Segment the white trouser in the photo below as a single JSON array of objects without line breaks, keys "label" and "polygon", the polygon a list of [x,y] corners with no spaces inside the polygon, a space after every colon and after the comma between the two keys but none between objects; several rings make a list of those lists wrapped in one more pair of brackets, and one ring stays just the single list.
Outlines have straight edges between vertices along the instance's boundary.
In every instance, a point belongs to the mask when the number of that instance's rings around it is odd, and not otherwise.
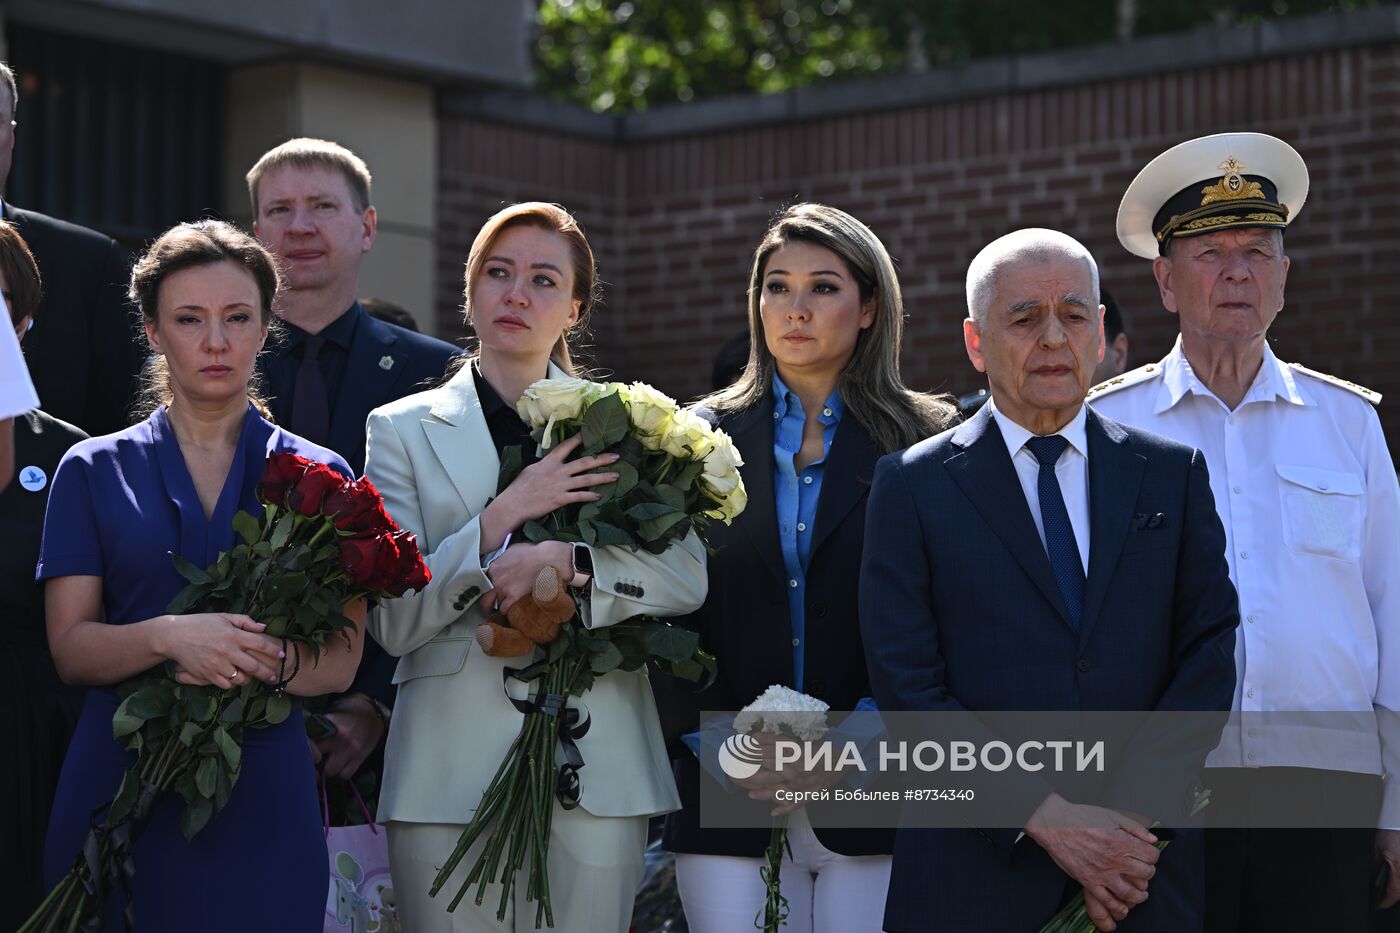
[{"label": "white trouser", "polygon": [[[804,809],[798,809],[789,816],[789,839],[793,859],[784,859],[780,875],[782,893],[790,906],[784,933],[877,933],[881,930],[892,862],[891,855],[845,856],[828,851],[816,838]],[[677,854],[677,883],[691,933],[731,933],[753,929],[755,920],[764,903],[765,889],[759,873],[764,859],[696,854]]]},{"label": "white trouser", "polygon": [[[571,933],[626,933],[630,924],[636,893],[643,875],[647,817],[595,817],[580,807],[567,812],[556,805],[553,817],[548,863],[551,901],[555,930]],[[404,933],[510,933],[535,930],[536,904],[525,899],[529,863],[520,870],[504,922],[496,920],[502,886],[489,884],[481,907],[474,904],[475,883],[452,914],[445,911],[485,843],[479,837],[436,898],[427,894],[439,869],[453,849],[464,827],[459,825],[394,822],[386,824],[391,872]]]}]

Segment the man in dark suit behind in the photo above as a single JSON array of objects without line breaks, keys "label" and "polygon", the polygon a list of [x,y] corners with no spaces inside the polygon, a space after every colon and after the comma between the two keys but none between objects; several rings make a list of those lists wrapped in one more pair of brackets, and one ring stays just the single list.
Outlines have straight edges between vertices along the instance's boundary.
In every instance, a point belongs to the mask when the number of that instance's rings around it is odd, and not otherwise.
[{"label": "man in dark suit behind", "polygon": [[[371,176],[363,160],[344,147],[321,139],[293,139],[265,153],[247,174],[256,235],[280,261],[285,283],[276,308],[285,332],[278,346],[259,358],[259,369],[275,420],[289,430],[340,453],[357,473],[363,473],[366,419],[371,410],[422,389],[443,377],[447,364],[459,352],[450,344],[369,316],[357,300],[360,263],[373,244],[378,216],[371,202]],[[387,730],[394,662],[372,639],[366,639],[363,659],[351,691],[335,699],[327,716],[336,731],[316,745],[329,776],[350,778],[381,744]]]},{"label": "man in dark suit behind", "polygon": [[[1022,230],[986,246],[969,268],[965,344],[974,366],[988,375],[992,399],[969,422],[880,461],[870,496],[861,583],[861,622],[875,697],[881,710],[1227,710],[1233,690],[1233,645],[1238,613],[1203,457],[1191,448],[1117,424],[1088,410],[1082,402],[1104,347],[1096,265],[1083,245],[1053,230]],[[1201,929],[1200,838],[1185,834],[1159,855],[1142,816],[1072,802],[1052,792],[1030,804],[1010,828],[899,830],[884,929],[952,933],[1023,933],[1037,929],[1080,889],[1098,928],[1182,933]],[[1203,760],[1213,741],[1203,735],[1188,757]]]},{"label": "man in dark suit behind", "polygon": [[[113,239],[96,231],[17,207],[5,199],[2,218],[14,225],[29,247],[42,275],[43,291],[33,330],[22,343],[28,367],[45,412],[94,436],[126,428],[143,356],[125,300],[130,261]],[[0,62],[0,187],[9,178],[16,129],[17,87],[12,69]]]}]

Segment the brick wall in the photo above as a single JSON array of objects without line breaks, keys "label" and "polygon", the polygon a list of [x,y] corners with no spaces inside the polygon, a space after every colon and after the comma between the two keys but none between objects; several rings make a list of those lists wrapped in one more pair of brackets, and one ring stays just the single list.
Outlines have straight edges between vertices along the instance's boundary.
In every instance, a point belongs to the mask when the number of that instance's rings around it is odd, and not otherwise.
[{"label": "brick wall", "polygon": [[524,129],[478,118],[443,116],[440,311],[459,327],[461,270],[472,235],[489,213],[503,203],[534,196],[560,201],[576,212],[595,245],[608,293],[596,322],[597,362],[624,377],[644,379],[684,399],[706,390],[715,348],[744,326],[744,292],[751,253],[773,211],[794,199],[817,199],[847,210],[871,225],[897,259],[909,317],[903,360],[905,380],[915,387],[965,392],[982,384],[961,350],[962,277],[969,259],[988,241],[1019,226],[1059,227],[1084,242],[1100,261],[1104,284],[1120,299],[1132,340],[1132,366],[1161,357],[1174,339],[1175,319],[1161,308],[1148,263],[1124,252],[1113,233],[1117,204],[1128,182],[1149,159],[1177,141],[1212,132],[1253,129],[1291,141],[1307,160],[1313,181],[1308,204],[1286,239],[1293,262],[1286,307],[1271,332],[1279,356],[1344,376],[1390,396],[1380,410],[1390,436],[1400,450],[1400,127],[1400,44],[1376,44],[893,109],[648,139],[584,139],[545,127]]}]

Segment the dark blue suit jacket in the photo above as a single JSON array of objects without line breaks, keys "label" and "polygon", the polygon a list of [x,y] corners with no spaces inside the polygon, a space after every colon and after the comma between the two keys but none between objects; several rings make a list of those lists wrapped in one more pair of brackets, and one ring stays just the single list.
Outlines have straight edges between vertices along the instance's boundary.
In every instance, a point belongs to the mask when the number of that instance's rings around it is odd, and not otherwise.
[{"label": "dark blue suit jacket", "polygon": [[[773,399],[768,395],[761,404],[717,420],[702,411],[702,415],[730,434],[744,461],[741,471],[749,497],[747,507],[731,526],[710,524],[709,590],[702,608],[675,621],[699,631],[703,645],[720,659],[716,681],[698,695],[691,685],[654,673],[653,682],[664,724],[672,736],[698,728],[700,710],[740,710],[772,684],[793,683],[793,657],[786,577],[776,517]],[[879,452],[865,427],[848,411],[838,426],[827,457],[808,564],[805,615],[804,692],[827,702],[834,711],[851,710],[871,689],[860,638],[857,597],[866,502]],[[695,755],[678,740],[671,746],[682,809],[667,816],[664,846],[674,852],[760,857],[771,839],[770,829],[702,829],[700,823],[700,783],[704,779]],[[807,809],[822,845],[844,855],[888,854],[893,840],[891,831],[824,828],[821,803]],[[771,803],[754,801],[751,809],[754,826],[766,825]]]},{"label": "dark blue suit jacket", "polygon": [[[1228,710],[1233,695],[1237,596],[1228,576],[1223,529],[1215,510],[1203,456],[1189,447],[1118,424],[1090,410],[1087,415],[1090,516],[1090,552],[1082,627],[1073,627],[992,411],[984,407],[970,422],[879,461],[868,508],[859,611],[875,697],[881,710]],[[1043,849],[1015,828],[924,830],[900,829],[885,918],[887,931],[1023,933],[1037,929],[1052,916],[1072,885]],[[1201,875],[1198,848],[1188,836],[1164,851],[1146,903],[1133,910],[1119,930],[1192,931],[1200,928]],[[1159,528],[1138,528],[1139,513],[1165,516]],[[1039,798],[1025,801],[1027,818]],[[1196,750],[1203,760],[1210,743]]]},{"label": "dark blue suit jacket", "polygon": [[[356,301],[348,313],[360,315],[349,350],[339,391],[331,401],[329,436],[325,446],[343,456],[357,476],[363,474],[367,417],[373,409],[441,382],[448,362],[461,351],[451,344],[371,317]],[[396,662],[371,638],[366,638],[362,661],[352,688],[392,705],[394,692],[391,681]],[[278,424],[289,424],[291,415],[289,398],[269,398],[270,408]],[[285,352],[279,346],[260,358],[260,367],[268,367],[273,356]],[[276,384],[264,373],[264,382]]]}]

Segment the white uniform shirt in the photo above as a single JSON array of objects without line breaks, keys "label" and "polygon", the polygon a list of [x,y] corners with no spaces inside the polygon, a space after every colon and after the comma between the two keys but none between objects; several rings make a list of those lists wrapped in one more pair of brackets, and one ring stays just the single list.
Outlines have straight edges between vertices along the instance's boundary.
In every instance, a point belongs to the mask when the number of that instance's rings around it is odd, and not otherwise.
[{"label": "white uniform shirt", "polygon": [[[1161,364],[1139,370],[1089,397],[1096,410],[1112,419],[1192,445],[1205,454],[1216,505],[1226,532],[1228,564],[1240,598],[1240,624],[1236,641],[1237,680],[1233,708],[1247,712],[1400,710],[1400,485],[1373,405],[1355,392],[1282,363],[1266,346],[1261,369],[1240,405],[1232,412],[1194,374],[1179,340]],[[1390,775],[1400,774],[1400,746],[1388,742],[1384,753],[1377,732],[1293,724],[1274,726],[1246,720],[1226,733],[1206,764],[1218,767],[1293,766]],[[1400,827],[1400,780],[1387,780],[1382,825]]]},{"label": "white uniform shirt", "polygon": [[39,403],[24,360],[19,343],[10,324],[10,316],[2,297],[0,300],[0,319],[3,323],[0,335],[0,421],[22,414],[38,407]]},{"label": "white uniform shirt", "polygon": [[[1089,548],[1089,518],[1086,411],[1082,404],[1079,412],[1058,434],[1064,436],[1069,444],[1056,463],[1055,472],[1075,537],[1083,568],[1087,576]],[[994,398],[987,402],[1011,457],[1043,547],[1046,543],[1038,490],[1040,465],[1035,456],[1024,444],[1035,434],[1011,420],[997,409]]]}]

